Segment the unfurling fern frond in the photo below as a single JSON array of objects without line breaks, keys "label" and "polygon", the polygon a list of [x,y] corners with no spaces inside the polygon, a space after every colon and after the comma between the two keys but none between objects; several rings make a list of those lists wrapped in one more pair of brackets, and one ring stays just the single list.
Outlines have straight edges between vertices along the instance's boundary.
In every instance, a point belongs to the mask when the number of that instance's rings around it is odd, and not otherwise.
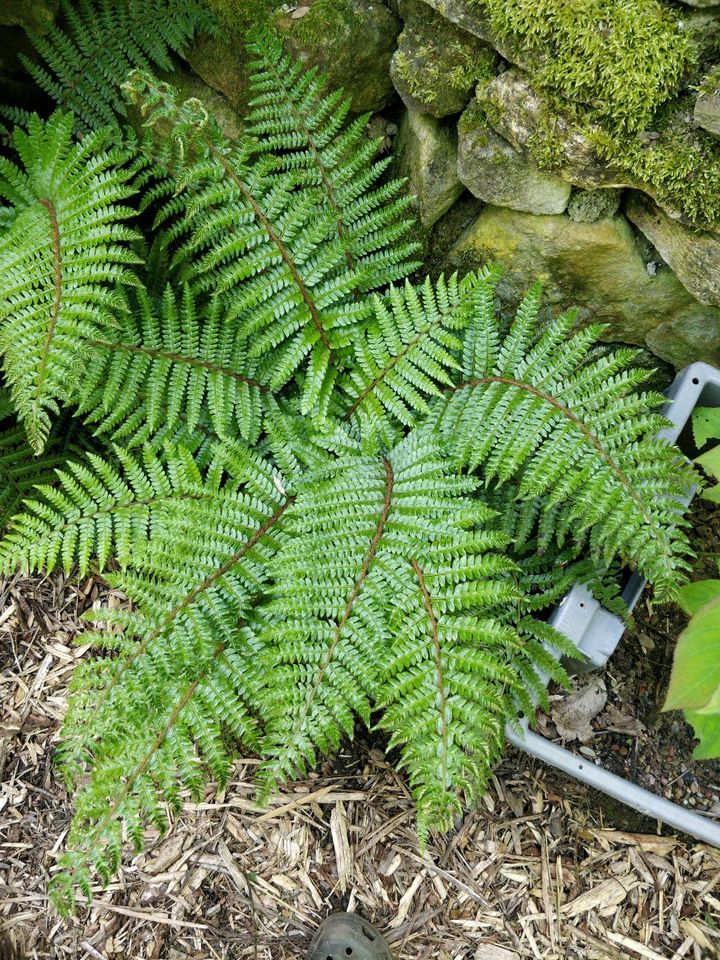
[{"label": "unfurling fern frond", "polygon": [[255,96],[247,120],[247,135],[255,138],[254,152],[276,156],[276,168],[298,174],[300,184],[317,187],[317,204],[325,207],[333,219],[349,270],[356,274],[358,291],[374,290],[405,276],[417,265],[418,243],[409,240],[405,214],[412,203],[398,179],[378,184],[392,157],[377,159],[379,142],[369,138],[366,131],[370,114],[359,116],[349,124],[345,124],[352,102],[339,90],[327,91],[327,77],[315,68],[306,69],[303,64],[284,53],[281,38],[266,30],[256,30],[249,44],[249,54],[254,57],[250,87]]},{"label": "unfurling fern frond", "polygon": [[171,454],[164,463],[151,448],[145,447],[141,461],[117,446],[114,451],[117,464],[89,452],[85,462],[70,461],[57,474],[55,485],[38,484],[34,499],[26,499],[23,511],[14,518],[0,546],[0,569],[4,572],[14,569],[49,570],[61,565],[67,573],[75,563],[82,574],[86,573],[93,558],[101,571],[111,557],[125,567],[149,536],[163,504],[201,500],[215,495],[211,487],[210,493],[194,461],[182,451]]},{"label": "unfurling fern frond", "polygon": [[105,433],[120,431],[123,437],[127,436],[128,423],[143,420],[150,435],[160,430],[172,433],[182,422],[191,433],[197,429],[205,409],[217,437],[228,439],[239,436],[250,444],[256,443],[261,431],[263,410],[262,399],[268,388],[258,379],[257,362],[247,357],[247,347],[227,322],[217,299],[200,311],[187,285],[178,297],[168,285],[160,301],[155,301],[143,288],[130,293],[126,307],[116,312],[117,320],[90,343],[78,411]]},{"label": "unfurling fern frond", "polygon": [[257,644],[251,631],[242,626],[267,578],[267,565],[280,542],[279,523],[292,499],[282,495],[274,482],[272,466],[239,447],[219,453],[217,463],[196,486],[204,495],[153,503],[147,541],[136,545],[131,566],[107,579],[136,603],[136,610],[95,610],[93,618],[113,628],[88,638],[109,655],[86,662],[75,675],[73,700],[65,722],[61,761],[66,781],[75,786],[91,764],[90,780],[76,795],[76,814],[63,865],[68,872],[55,881],[57,902],[65,903],[74,881],[86,888],[88,860],[105,880],[118,865],[124,829],[137,847],[142,844],[143,821],[166,825],[165,804],[176,810],[183,786],[197,795],[204,785],[203,763],[221,782],[227,775],[230,761],[221,731],[228,730],[242,743],[257,745],[256,716],[260,678]]},{"label": "unfurling fern frond", "polygon": [[23,422],[32,448],[39,453],[43,451],[51,426],[50,416],[69,400],[82,374],[83,345],[107,326],[109,313],[117,302],[116,285],[136,282],[128,266],[138,261],[127,245],[137,235],[122,223],[133,211],[121,203],[133,193],[127,157],[121,150],[107,147],[108,132],[91,134],[76,145],[72,139],[72,116],[56,112],[46,124],[33,115],[27,132],[17,130],[13,140],[24,169],[0,157],[0,195],[16,206],[17,214],[10,228],[0,236],[0,345],[6,377],[18,415]]},{"label": "unfurling fern frond", "polygon": [[433,285],[429,278],[418,288],[407,282],[403,288],[392,287],[385,297],[375,296],[373,316],[353,345],[354,356],[351,368],[339,381],[338,389],[348,396],[343,420],[357,422],[362,434],[377,433],[390,444],[398,426],[409,428],[429,412],[429,399],[440,394],[454,382],[460,370],[464,331],[473,315],[478,298],[493,298],[492,285],[499,276],[498,268],[488,267],[476,273],[470,273],[460,280],[454,275],[447,279],[442,277]]},{"label": "unfurling fern frond", "polygon": [[[231,148],[208,113],[196,102],[177,103],[171,88],[135,72],[123,87],[130,98],[141,107],[149,126],[163,120],[170,128],[167,143],[176,147],[173,153],[158,154],[156,172],[164,171],[165,181],[152,196],[164,199],[159,222],[169,225],[168,236],[179,242],[174,260],[195,291],[216,294],[223,303],[227,319],[249,343],[250,356],[260,358],[268,370],[270,388],[279,389],[301,370],[302,374],[302,413],[325,408],[344,356],[368,314],[369,306],[357,292],[383,283],[388,274],[381,261],[392,265],[393,276],[404,276],[416,266],[410,258],[415,246],[400,242],[410,229],[410,222],[400,219],[401,204],[384,221],[355,203],[352,191],[366,192],[365,201],[381,206],[386,188],[369,189],[377,175],[369,161],[353,172],[354,184],[337,210],[328,200],[323,188],[309,178],[306,169],[284,171],[282,162],[262,155],[256,158],[256,144],[251,139]],[[338,215],[346,216],[352,231],[352,267],[348,262],[348,232],[339,230]],[[379,262],[379,273],[370,280],[369,264]]]},{"label": "unfurling fern frond", "polygon": [[173,70],[172,54],[182,53],[195,34],[201,31],[216,32],[218,27],[204,4],[194,0],[61,0],[63,26],[54,25],[46,35],[29,35],[34,47],[44,62],[42,66],[21,54],[25,67],[39,85],[62,109],[72,111],[83,131],[117,125],[118,117],[126,112],[118,90],[132,68]]},{"label": "unfurling fern frond", "polygon": [[574,333],[575,313],[569,312],[538,330],[539,287],[534,287],[523,302],[507,335],[502,338],[492,306],[479,311],[466,339],[463,377],[435,412],[435,421],[459,465],[481,473],[488,486],[516,481],[518,501],[541,499],[541,513],[552,521],[541,526],[540,544],[588,541],[591,556],[605,567],[616,557],[636,565],[655,585],[658,597],[671,598],[687,568],[688,546],[681,500],[697,478],[675,448],[655,435],[666,424],[658,409],[665,399],[654,392],[636,392],[650,372],[631,366],[638,352],[630,349],[595,354],[592,348],[604,328],[594,325]]}]

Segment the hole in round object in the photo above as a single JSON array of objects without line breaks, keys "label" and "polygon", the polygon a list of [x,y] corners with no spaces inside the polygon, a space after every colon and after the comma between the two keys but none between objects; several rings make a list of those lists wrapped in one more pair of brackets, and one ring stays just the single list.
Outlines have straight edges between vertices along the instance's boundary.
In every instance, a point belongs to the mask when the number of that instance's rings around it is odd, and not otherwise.
[{"label": "hole in round object", "polygon": [[699,380],[697,377],[693,377],[695,378],[692,378],[692,382],[694,385],[698,385],[699,384]]},{"label": "hole in round object", "polygon": [[326,957],[326,960],[334,960],[334,959],[331,954]]},{"label": "hole in round object", "polygon": [[348,956],[352,955],[353,951],[351,947],[346,947],[345,952]]},{"label": "hole in round object", "polygon": [[374,933],[368,928],[364,926],[362,928],[365,935],[370,941],[374,941],[375,937]]},{"label": "hole in round object", "polygon": [[579,604],[580,608],[584,608],[585,607],[585,603],[584,602],[580,602]]},{"label": "hole in round object", "polygon": [[[578,769],[581,770],[583,769],[583,764],[579,764],[579,765]],[[328,959],[331,960],[331,958]]]}]

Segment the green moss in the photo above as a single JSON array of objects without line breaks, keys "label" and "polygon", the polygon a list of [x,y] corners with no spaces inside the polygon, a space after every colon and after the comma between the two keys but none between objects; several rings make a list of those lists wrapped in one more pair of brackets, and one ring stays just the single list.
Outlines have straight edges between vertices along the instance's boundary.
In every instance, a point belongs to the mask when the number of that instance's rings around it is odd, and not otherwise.
[{"label": "green moss", "polygon": [[696,48],[692,38],[680,29],[676,17],[656,0],[584,0],[581,12],[575,0],[476,0],[485,10],[498,37],[523,51],[529,59],[534,79],[540,86],[557,92],[566,98],[588,104],[595,119],[618,131],[635,131],[647,127],[655,109],[676,93],[695,60]]},{"label": "green moss", "polygon": [[490,47],[457,27],[424,3],[405,0],[401,11],[406,17],[405,28],[399,39],[399,47],[394,60],[395,74],[405,85],[412,96],[423,102],[433,103],[446,87],[468,96],[477,82],[487,82],[495,76],[497,56]]}]

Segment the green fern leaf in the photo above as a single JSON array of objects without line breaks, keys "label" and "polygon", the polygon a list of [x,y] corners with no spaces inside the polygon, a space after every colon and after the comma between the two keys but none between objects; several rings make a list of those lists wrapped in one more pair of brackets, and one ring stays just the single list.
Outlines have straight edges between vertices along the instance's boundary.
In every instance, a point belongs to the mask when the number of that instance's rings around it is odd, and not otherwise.
[{"label": "green fern leaf", "polygon": [[317,187],[317,202],[326,208],[333,219],[348,269],[357,276],[357,292],[378,289],[390,282],[405,277],[421,264],[416,260],[420,245],[408,239],[410,198],[402,192],[402,181],[395,180],[378,185],[392,158],[377,159],[380,143],[367,138],[366,130],[370,114],[361,115],[345,125],[352,101],[339,90],[327,92],[327,77],[315,68],[306,69],[301,62],[285,55],[281,38],[266,29],[259,29],[252,34],[248,47],[250,55],[254,57],[250,87],[255,96],[247,120],[247,135],[255,138],[254,152],[276,156],[279,169],[299,174],[300,183]]},{"label": "green fern leaf", "polygon": [[105,433],[113,422],[127,430],[128,420],[136,422],[142,413],[150,435],[161,429],[172,433],[182,421],[190,432],[195,431],[206,408],[213,429],[219,438],[239,437],[254,445],[260,436],[263,412],[262,399],[268,388],[257,378],[257,362],[248,358],[246,346],[235,334],[231,325],[226,323],[218,301],[214,301],[205,309],[199,311],[188,287],[178,297],[168,285],[158,304],[142,288],[131,294],[127,305],[114,324],[88,344],[91,349],[77,411],[93,423],[103,423]]},{"label": "green fern leaf", "polygon": [[538,331],[539,287],[533,288],[523,303],[506,337],[500,337],[497,320],[489,302],[478,313],[468,335],[462,379],[436,409],[433,416],[458,464],[472,471],[479,470],[488,486],[516,482],[518,500],[541,500],[541,511],[553,517],[544,540],[588,542],[591,557],[605,568],[617,557],[638,567],[654,584],[659,598],[672,598],[687,569],[687,524],[679,501],[697,479],[674,447],[654,437],[666,423],[658,411],[665,398],[652,392],[634,392],[648,378],[648,372],[632,365],[638,352],[626,349],[594,355],[592,349],[603,328],[595,325],[574,333],[575,315],[569,312]]},{"label": "green fern leaf", "polygon": [[[277,524],[293,500],[280,494],[271,466],[238,446],[219,452],[216,464],[198,485],[206,495],[153,503],[147,541],[137,544],[129,567],[108,577],[111,585],[135,601],[136,610],[95,610],[91,617],[111,628],[82,638],[109,654],[87,662],[76,674],[73,699],[64,724],[60,761],[67,783],[75,786],[91,764],[90,781],[77,793],[76,814],[63,867],[72,874],[57,881],[54,898],[63,907],[75,881],[84,887],[91,864],[105,881],[118,864],[125,829],[137,847],[142,843],[142,825],[147,820],[165,826],[164,803],[177,810],[183,786],[196,795],[204,785],[203,762],[221,782],[227,776],[230,760],[221,730],[226,729],[249,747],[257,743],[258,671],[257,643],[251,630],[237,627],[250,613],[255,598],[265,582],[268,562],[281,541]],[[145,467],[156,476],[162,467]]]},{"label": "green fern leaf", "polygon": [[82,376],[83,346],[108,324],[108,315],[117,301],[116,284],[136,282],[127,266],[138,261],[127,245],[137,235],[121,223],[133,214],[121,201],[132,195],[131,174],[124,152],[107,146],[108,132],[90,135],[77,145],[72,142],[72,116],[56,112],[46,124],[33,115],[27,132],[16,130],[14,142],[24,169],[0,157],[0,194],[15,205],[18,213],[10,229],[0,236],[0,350],[15,407],[25,426],[31,446],[38,453],[43,451],[50,429],[52,416],[68,401]]}]

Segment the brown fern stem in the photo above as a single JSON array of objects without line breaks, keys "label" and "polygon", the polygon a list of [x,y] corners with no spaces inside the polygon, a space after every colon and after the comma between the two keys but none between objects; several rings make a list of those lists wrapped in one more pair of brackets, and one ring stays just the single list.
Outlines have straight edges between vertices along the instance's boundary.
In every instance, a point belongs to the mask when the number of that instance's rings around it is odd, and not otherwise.
[{"label": "brown fern stem", "polygon": [[62,289],[62,261],[60,239],[60,232],[55,205],[48,199],[40,198],[39,202],[47,210],[50,219],[53,251],[54,295],[49,324],[44,344],[37,376],[36,393],[36,401],[38,403],[46,375],[46,370],[51,346],[58,320],[61,307]]}]

